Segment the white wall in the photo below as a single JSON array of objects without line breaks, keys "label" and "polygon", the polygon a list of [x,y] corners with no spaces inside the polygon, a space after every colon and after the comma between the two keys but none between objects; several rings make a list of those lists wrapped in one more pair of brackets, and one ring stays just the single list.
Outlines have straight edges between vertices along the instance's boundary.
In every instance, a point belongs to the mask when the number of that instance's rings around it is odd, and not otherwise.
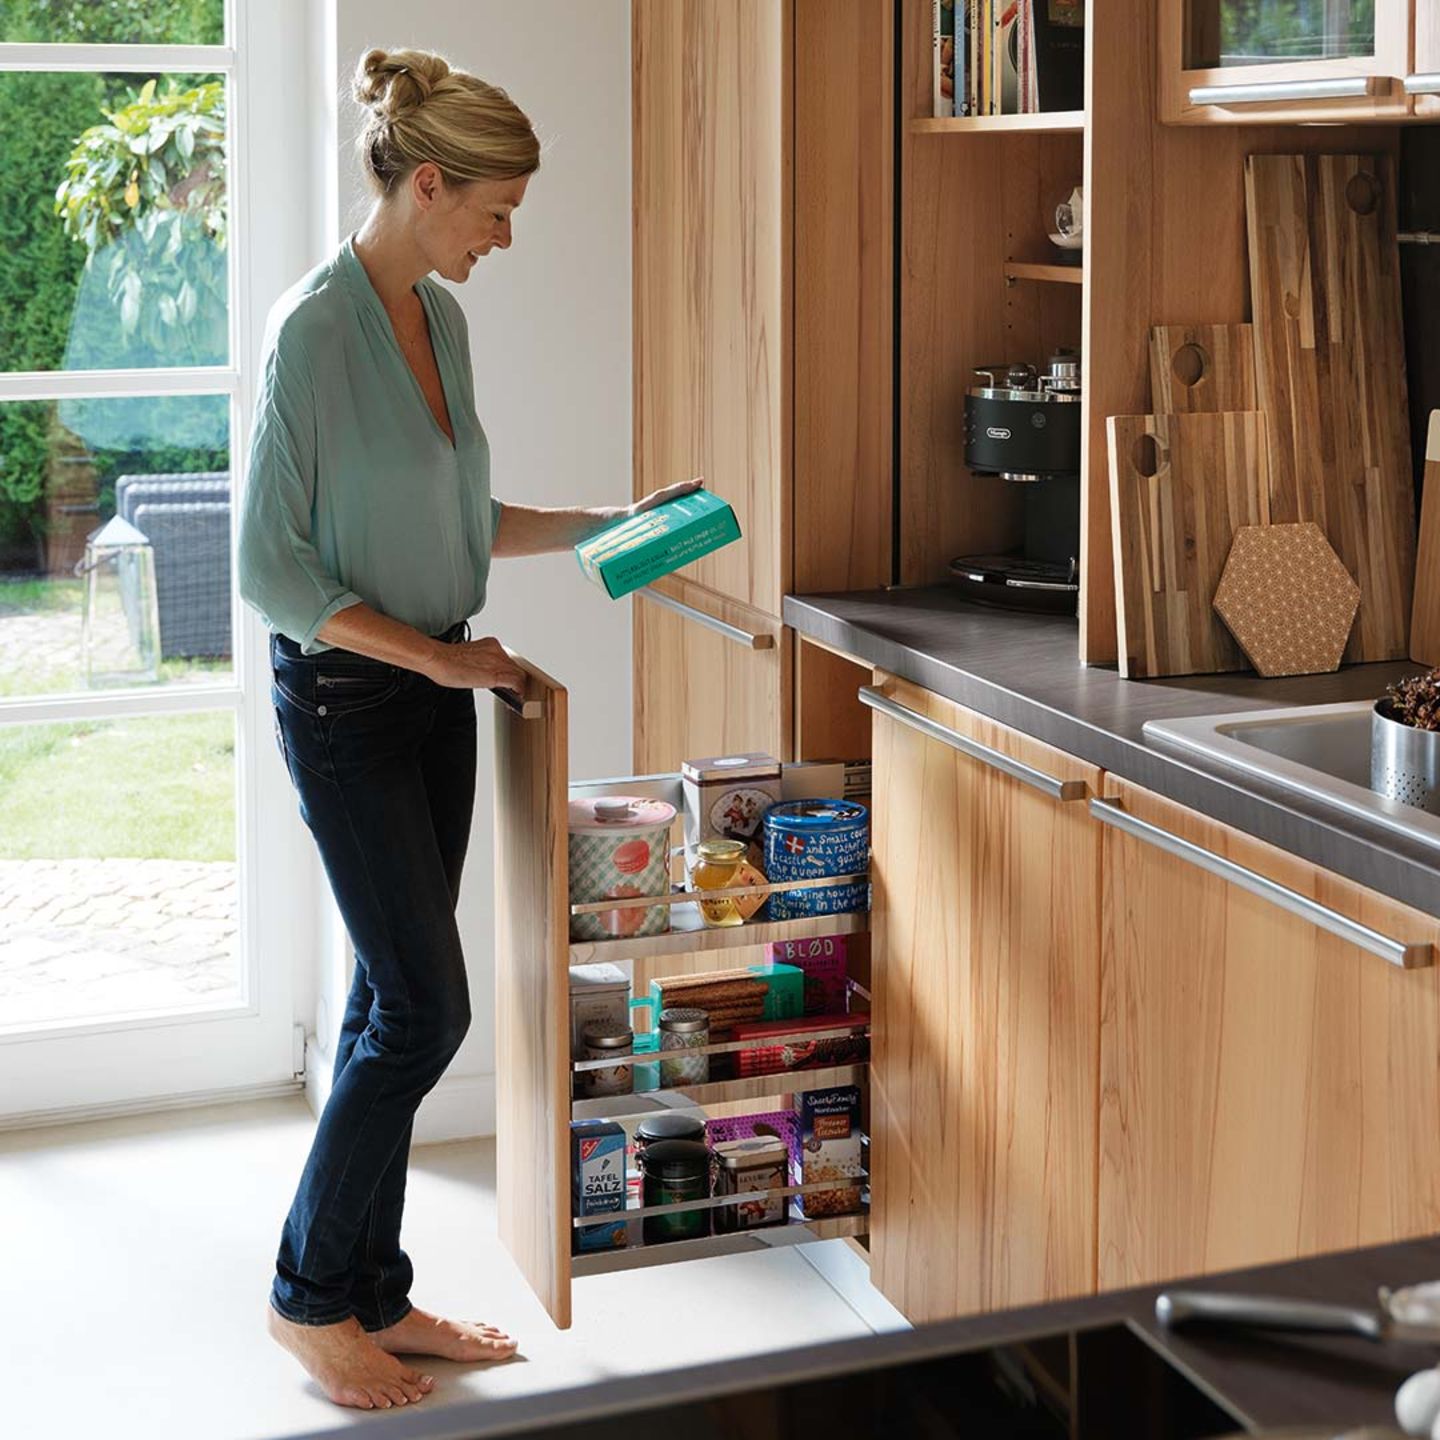
[{"label": "white wall", "polygon": [[[359,55],[372,46],[426,48],[506,89],[531,119],[546,149],[513,226],[514,246],[482,259],[466,285],[455,288],[469,319],[479,415],[491,440],[493,489],[502,499],[538,505],[613,504],[628,501],[631,481],[630,79],[629,0],[412,0],[401,9],[390,0],[323,0],[335,37],[329,53],[339,94],[338,164],[339,235],[356,229],[369,204],[352,146],[361,115],[348,99],[350,74]],[[628,773],[631,747],[630,602],[611,602],[581,577],[572,555],[497,563],[486,610],[473,626],[476,635],[495,634],[570,687],[572,774],[594,776]],[[459,916],[468,959],[474,1023],[465,1045],[417,1121],[418,1140],[487,1132],[493,1128],[492,758],[489,696],[479,695],[480,768],[475,819]],[[333,976],[320,985],[332,1026],[339,1012]]]}]

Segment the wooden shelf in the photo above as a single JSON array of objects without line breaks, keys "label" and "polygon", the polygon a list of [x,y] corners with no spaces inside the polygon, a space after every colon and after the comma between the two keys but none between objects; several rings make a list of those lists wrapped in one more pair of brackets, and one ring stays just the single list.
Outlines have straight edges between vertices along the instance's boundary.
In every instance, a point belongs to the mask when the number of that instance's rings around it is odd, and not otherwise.
[{"label": "wooden shelf", "polygon": [[1084,265],[1006,261],[1002,270],[1007,281],[1023,280],[1084,285]]},{"label": "wooden shelf", "polygon": [[909,124],[913,134],[932,134],[1006,132],[1052,133],[1083,132],[1085,121],[1084,111],[1062,111],[1019,115],[975,116],[952,118],[913,118]]},{"label": "wooden shelf", "polygon": [[[671,1087],[625,1095],[577,1099],[572,1102],[572,1115],[575,1120],[602,1119],[625,1119],[669,1109],[692,1109],[725,1103],[796,1094],[806,1091],[844,1085],[865,1085],[869,1068],[867,1062],[853,1065],[818,1067],[690,1086]],[[658,1061],[662,1052],[644,1058]]]},{"label": "wooden shelf", "polygon": [[849,1215],[806,1220],[793,1216],[787,1223],[733,1234],[707,1236],[692,1240],[626,1247],[617,1250],[573,1255],[571,1259],[572,1276],[580,1277],[784,1247],[830,1239],[866,1235],[869,1230],[869,1216],[866,1210]]},{"label": "wooden shelf", "polygon": [[689,902],[672,908],[672,929],[656,936],[595,941],[572,941],[569,946],[570,964],[575,965],[603,961],[689,954],[745,947],[780,941],[843,934],[862,933],[868,929],[869,911],[842,913],[775,922],[767,921],[723,928],[706,928],[697,905]]}]

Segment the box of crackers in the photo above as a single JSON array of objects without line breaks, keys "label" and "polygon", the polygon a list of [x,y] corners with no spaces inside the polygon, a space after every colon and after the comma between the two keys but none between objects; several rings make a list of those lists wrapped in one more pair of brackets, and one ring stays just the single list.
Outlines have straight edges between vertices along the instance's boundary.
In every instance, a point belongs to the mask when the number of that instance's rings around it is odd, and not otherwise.
[{"label": "box of crackers", "polygon": [[737,518],[729,504],[705,489],[688,493],[640,514],[627,517],[574,548],[583,573],[615,599],[632,592],[742,537]]}]

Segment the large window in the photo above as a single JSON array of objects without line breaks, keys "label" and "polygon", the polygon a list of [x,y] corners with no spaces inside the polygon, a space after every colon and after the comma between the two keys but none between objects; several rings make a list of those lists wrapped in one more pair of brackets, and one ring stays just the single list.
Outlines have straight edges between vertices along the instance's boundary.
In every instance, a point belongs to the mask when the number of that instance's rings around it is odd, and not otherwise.
[{"label": "large window", "polygon": [[[237,264],[244,257],[244,55],[237,41],[237,0],[0,0],[0,1112],[45,1109],[52,1102],[105,1103],[107,1089],[49,1091],[39,1079],[57,1055],[88,1066],[81,1037],[108,1036],[109,1056],[128,1054],[154,1071],[137,1092],[222,1086],[237,1076],[190,1065],[235,1021],[252,1034],[266,990],[246,916],[256,914],[256,780],[257,686],[265,683],[252,624],[236,607],[231,561],[246,404],[250,297]],[[257,0],[245,6],[278,27],[302,7]],[[6,1047],[49,1060],[6,1077]],[[210,1024],[203,1041],[185,1038],[184,1026]],[[270,1015],[267,1025],[289,1031],[290,1015]],[[274,1075],[268,1058],[248,1078]],[[271,1042],[238,1047],[272,1055]]]}]

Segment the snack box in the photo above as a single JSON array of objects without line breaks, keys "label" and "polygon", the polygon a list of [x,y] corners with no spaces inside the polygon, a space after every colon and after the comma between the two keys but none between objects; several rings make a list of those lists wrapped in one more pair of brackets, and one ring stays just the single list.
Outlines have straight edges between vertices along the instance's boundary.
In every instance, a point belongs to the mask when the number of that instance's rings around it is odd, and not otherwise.
[{"label": "snack box", "polygon": [[826,1016],[811,1016],[776,1022],[741,1022],[735,1026],[733,1034],[736,1041],[761,1039],[771,1035],[791,1037],[774,1046],[737,1052],[738,1072],[741,1078],[812,1068],[856,1064],[869,1060],[870,1044],[868,1036],[860,1033],[807,1040],[801,1032],[834,1029],[861,1018],[839,1014]]},{"label": "snack box", "polygon": [[574,548],[583,573],[615,599],[642,587],[741,537],[738,521],[730,505],[709,491],[701,489],[620,521]]},{"label": "snack box", "polygon": [[795,1182],[802,1185],[854,1178],[856,1184],[797,1196],[801,1213],[808,1218],[849,1214],[862,1207],[863,1161],[859,1089],[855,1086],[841,1086],[796,1094],[793,1104],[800,1123],[800,1160]]},{"label": "snack box", "polygon": [[842,935],[772,942],[769,948],[769,958],[772,964],[783,964],[800,968],[804,977],[803,1014],[808,1015],[834,1015],[845,1011],[848,1002],[847,971],[848,951],[847,938]]},{"label": "snack box", "polygon": [[[783,1020],[802,1016],[804,1003],[804,974],[797,966],[769,963],[746,967],[747,973],[756,980],[765,982],[767,986],[761,1017],[765,1020]],[[650,999],[658,1016],[664,1005],[664,977],[656,977],[651,980]],[[698,1008],[704,1008],[703,1004],[697,1001]]]},{"label": "snack box", "polygon": [[[610,1213],[623,1215],[626,1203],[626,1181],[625,1170],[626,1136],[622,1126],[612,1121],[579,1121],[571,1124],[572,1209],[575,1218]],[[577,1252],[616,1249],[627,1245],[627,1224],[622,1218],[614,1222],[574,1230],[574,1247]]]}]

